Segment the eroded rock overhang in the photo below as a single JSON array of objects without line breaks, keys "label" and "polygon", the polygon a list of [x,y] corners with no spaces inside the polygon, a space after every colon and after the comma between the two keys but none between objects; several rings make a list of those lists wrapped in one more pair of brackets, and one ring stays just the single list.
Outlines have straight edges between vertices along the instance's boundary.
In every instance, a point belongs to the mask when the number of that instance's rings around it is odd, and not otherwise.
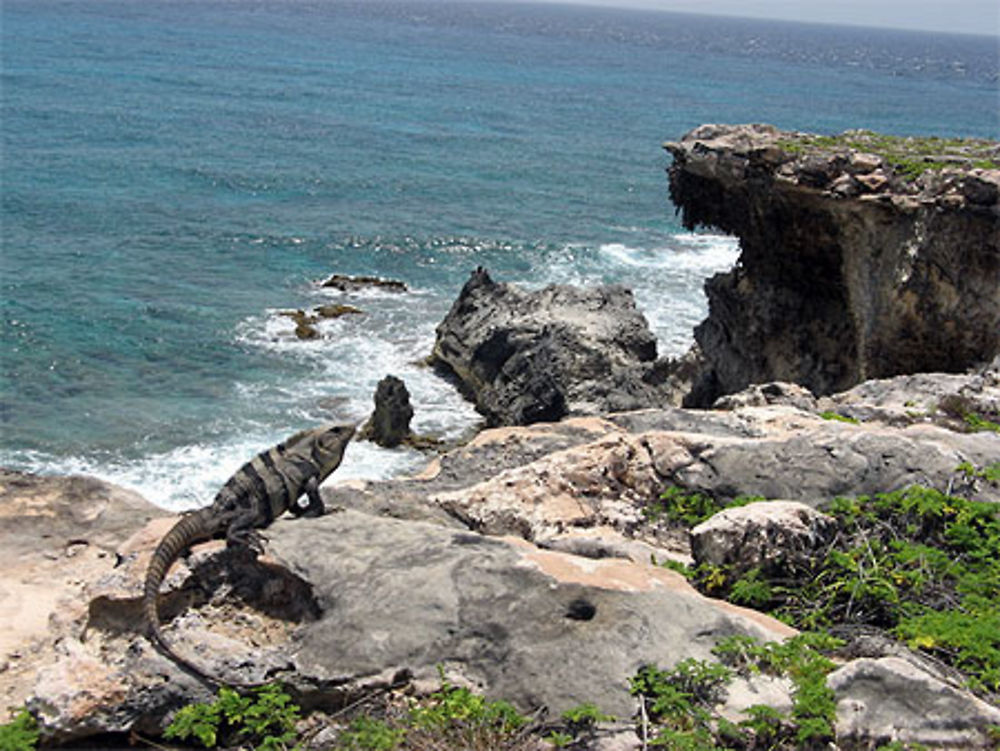
[{"label": "eroded rock overhang", "polygon": [[768,125],[703,125],[664,147],[673,155],[669,191],[686,227],[709,226],[739,236],[742,252],[737,267],[706,282],[710,313],[694,334],[707,360],[707,399],[761,382],[780,380],[798,382],[820,395],[843,390],[866,379],[929,371],[959,372],[989,360],[1000,348],[1000,144],[988,141],[888,137],[860,130],[829,137],[782,131]]}]

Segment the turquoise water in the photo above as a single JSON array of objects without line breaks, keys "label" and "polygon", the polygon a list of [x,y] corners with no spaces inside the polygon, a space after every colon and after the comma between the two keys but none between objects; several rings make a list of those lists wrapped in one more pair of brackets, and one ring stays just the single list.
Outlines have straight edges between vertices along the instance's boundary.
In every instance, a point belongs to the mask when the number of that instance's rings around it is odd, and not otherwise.
[{"label": "turquoise water", "polygon": [[[85,471],[129,485],[171,509],[202,504],[247,456],[308,423],[366,416],[376,381],[389,372],[405,378],[413,395],[417,429],[454,436],[476,422],[475,413],[446,385],[415,363],[430,351],[437,325],[472,268],[484,264],[496,278],[525,284],[621,282],[632,287],[666,354],[681,354],[705,311],[701,281],[735,262],[732,238],[684,233],[668,200],[663,142],[703,122],[763,122],[825,133],[861,126],[901,134],[999,137],[997,39],[809,26],[575,7],[436,2],[4,0],[2,7],[2,381],[0,385],[0,464],[46,472]],[[339,476],[378,477],[412,469],[420,457],[355,444]],[[322,340],[300,343],[284,311],[346,301],[366,314],[322,323]],[[410,293],[331,294],[313,283],[335,271],[405,280]]]}]

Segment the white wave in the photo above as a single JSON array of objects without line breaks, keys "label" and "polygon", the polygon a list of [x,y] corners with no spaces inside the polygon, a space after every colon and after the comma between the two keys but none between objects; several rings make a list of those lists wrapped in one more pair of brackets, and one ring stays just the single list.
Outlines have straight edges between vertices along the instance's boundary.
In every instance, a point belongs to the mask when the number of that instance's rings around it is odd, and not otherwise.
[{"label": "white wave", "polygon": [[737,238],[725,235],[686,233],[672,236],[670,246],[651,248],[638,248],[619,243],[610,243],[599,246],[600,252],[606,257],[623,266],[637,269],[684,270],[712,273],[732,267],[739,258],[739,242]]},{"label": "white wave", "polygon": [[[9,456],[0,456],[0,465],[39,474],[54,475],[88,475],[137,492],[150,502],[167,510],[176,512],[208,505],[225,482],[246,462],[256,454],[283,440],[288,435],[275,433],[235,439],[214,444],[194,444],[133,460],[80,458],[56,459],[37,452],[18,452]],[[379,480],[413,473],[420,470],[428,461],[425,456],[408,449],[387,450],[368,442],[355,441],[349,445],[342,464],[326,484],[332,484],[352,480]]]}]

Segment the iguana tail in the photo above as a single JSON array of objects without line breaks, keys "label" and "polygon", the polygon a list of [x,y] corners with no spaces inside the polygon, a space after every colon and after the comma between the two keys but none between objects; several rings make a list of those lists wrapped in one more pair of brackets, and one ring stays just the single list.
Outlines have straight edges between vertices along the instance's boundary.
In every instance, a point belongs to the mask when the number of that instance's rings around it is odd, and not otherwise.
[{"label": "iguana tail", "polygon": [[162,539],[152,555],[145,577],[143,600],[143,610],[148,634],[158,650],[189,672],[201,679],[216,683],[216,681],[192,664],[177,655],[166,641],[162,634],[158,611],[158,597],[160,588],[167,572],[183,551],[195,543],[211,539],[217,531],[217,526],[213,521],[213,515],[210,508],[195,511],[185,515],[174,525]]}]

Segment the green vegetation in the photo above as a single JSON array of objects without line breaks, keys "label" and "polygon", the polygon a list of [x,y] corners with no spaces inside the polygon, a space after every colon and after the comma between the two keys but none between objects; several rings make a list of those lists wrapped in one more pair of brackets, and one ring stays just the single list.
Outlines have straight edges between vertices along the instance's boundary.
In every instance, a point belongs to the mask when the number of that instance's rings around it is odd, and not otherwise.
[{"label": "green vegetation", "polygon": [[[630,691],[643,701],[642,714],[652,723],[654,734],[650,746],[697,751],[720,749],[783,749],[818,748],[832,740],[835,705],[833,691],[826,686],[826,676],[834,666],[824,653],[843,644],[822,634],[804,634],[782,643],[761,643],[749,637],[731,637],[720,642],[713,651],[720,661],[684,660],[667,672],[651,666],[643,667],[630,681]],[[789,678],[794,685],[792,710],[786,714],[772,707],[757,705],[748,708],[744,721],[734,723],[719,716],[713,708],[721,696],[723,687],[736,676],[761,673]]]},{"label": "green vegetation", "polygon": [[[437,749],[467,749],[471,751],[516,751],[529,748],[534,728],[527,717],[520,715],[512,705],[504,701],[490,701],[466,688],[453,686],[444,679],[442,688],[423,702],[412,702],[404,712],[387,711],[384,720],[362,715],[354,719],[338,739],[337,751],[433,751]],[[573,737],[560,733],[555,739],[566,745]]]},{"label": "green vegetation", "polygon": [[277,684],[269,684],[253,690],[252,695],[242,695],[231,688],[221,687],[215,700],[209,703],[199,703],[186,706],[179,710],[164,734],[166,739],[195,740],[207,748],[240,744],[247,744],[261,751],[280,751],[294,744],[297,736],[295,726],[299,719],[299,707],[291,702],[291,697]]},{"label": "green vegetation", "polygon": [[391,727],[386,721],[374,719],[363,715],[353,719],[346,731],[341,734],[338,748],[348,751],[391,751],[399,747],[405,736],[405,729]]},{"label": "green vegetation", "polygon": [[982,479],[991,484],[1000,484],[1000,462],[995,462],[982,468],[978,468],[969,462],[961,462],[954,471],[963,473],[968,480]]},{"label": "green vegetation", "polygon": [[569,728],[575,731],[590,730],[600,723],[614,721],[614,717],[603,712],[595,705],[589,702],[577,706],[563,713],[562,718]]},{"label": "green vegetation", "polygon": [[890,166],[895,174],[905,180],[911,181],[927,171],[938,171],[951,167],[987,168],[991,169],[1000,168],[994,144],[986,140],[930,137],[909,137],[880,134],[865,130],[855,130],[836,135],[820,135],[804,134],[783,139],[778,144],[785,152],[797,155],[812,153],[831,154],[851,150],[879,155]]},{"label": "green vegetation", "polygon": [[26,709],[22,708],[13,715],[10,722],[0,725],[0,751],[31,751],[36,748],[39,737],[37,724],[33,716]]},{"label": "green vegetation", "polygon": [[837,421],[852,424],[859,424],[859,422],[856,418],[848,417],[832,411],[824,411],[819,415],[822,419],[830,421]]},{"label": "green vegetation", "polygon": [[672,486],[662,493],[659,499],[643,508],[644,517],[650,522],[667,521],[671,523],[692,527],[704,521],[725,508],[743,506],[753,502],[765,500],[762,496],[740,496],[728,502],[721,502],[704,493],[689,491],[680,487]]},{"label": "green vegetation", "polygon": [[[985,693],[1000,693],[1000,516],[996,505],[949,496],[930,488],[912,487],[901,491],[853,499],[837,498],[825,510],[837,520],[840,528],[834,544],[805,572],[788,582],[786,574],[772,574],[758,568],[734,578],[723,567],[697,567],[693,580],[703,591],[766,611],[801,629],[820,629],[844,623],[875,626],[965,672],[971,689]],[[971,471],[978,476],[996,478],[997,466]]]},{"label": "green vegetation", "polygon": [[971,412],[963,415],[963,419],[972,432],[987,431],[1000,433],[1000,424],[984,418],[977,413]]}]

